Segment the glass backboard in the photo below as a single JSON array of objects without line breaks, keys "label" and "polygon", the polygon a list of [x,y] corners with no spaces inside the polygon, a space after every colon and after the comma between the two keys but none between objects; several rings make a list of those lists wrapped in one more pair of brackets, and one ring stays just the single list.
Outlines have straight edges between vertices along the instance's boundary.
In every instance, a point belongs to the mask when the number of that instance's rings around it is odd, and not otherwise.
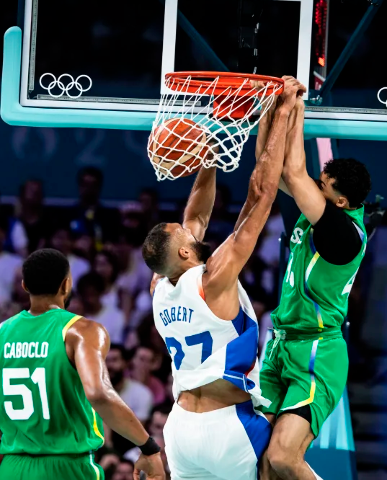
[{"label": "glass backboard", "polygon": [[59,3],[48,0],[24,0],[22,7],[24,14],[20,105],[28,107],[156,112],[161,92],[165,92],[164,76],[167,72],[187,70],[209,70],[296,76],[308,87],[306,119],[326,119],[387,121],[387,88],[387,76],[384,72],[385,46],[387,42],[387,5],[380,0],[259,0],[147,0],[139,2],[111,0],[108,5],[90,0],[67,0]]}]

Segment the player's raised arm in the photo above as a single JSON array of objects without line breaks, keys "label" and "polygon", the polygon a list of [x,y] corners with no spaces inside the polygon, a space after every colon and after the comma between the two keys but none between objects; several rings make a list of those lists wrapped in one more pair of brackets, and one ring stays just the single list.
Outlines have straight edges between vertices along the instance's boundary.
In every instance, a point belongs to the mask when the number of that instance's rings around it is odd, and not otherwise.
[{"label": "player's raised arm", "polygon": [[326,205],[326,201],[321,191],[314,180],[308,175],[306,167],[306,157],[304,147],[304,103],[302,99],[297,99],[296,105],[290,116],[286,143],[285,160],[283,176],[286,185],[301,211],[314,226],[322,216]]},{"label": "player's raised arm", "polygon": [[217,281],[211,282],[215,289],[224,290],[234,285],[240,272],[254,250],[258,237],[264,226],[277,193],[279,182],[283,168],[287,127],[290,114],[296,102],[297,94],[303,93],[305,89],[297,80],[291,77],[286,77],[284,92],[281,96],[276,109],[270,130],[264,149],[258,160],[250,179],[247,204],[252,206],[250,211],[235,232],[220,246],[207,263],[207,269],[210,277]]},{"label": "player's raised arm", "polygon": [[148,480],[165,480],[165,473],[157,444],[151,439],[142,425],[132,411],[121,399],[111,384],[105,361],[110,345],[109,337],[104,327],[95,322],[85,319],[81,319],[68,330],[66,337],[66,350],[69,358],[75,366],[80,377],[87,398],[94,409],[111,429],[129,440],[140,448],[143,454],[140,458],[140,468],[146,472]]},{"label": "player's raised arm", "polygon": [[[187,204],[184,214],[183,225],[184,228],[189,228],[192,234],[198,241],[202,241],[204,237],[212,212],[214,204],[216,191],[216,167],[208,168],[209,169],[202,167],[197,176],[190,195]],[[212,151],[207,155],[213,155]]]},{"label": "player's raised arm", "polygon": [[[274,96],[273,103],[266,113],[260,121],[258,127],[258,132],[255,151],[256,162],[258,162],[265,148],[266,143],[268,139],[275,114],[277,103],[277,96]],[[248,195],[245,203],[240,213],[234,228],[235,232],[247,217],[254,205],[255,200],[254,195]],[[289,195],[291,195],[281,177],[279,184],[279,188]],[[259,88],[261,88],[260,82],[252,81],[252,86]]]}]

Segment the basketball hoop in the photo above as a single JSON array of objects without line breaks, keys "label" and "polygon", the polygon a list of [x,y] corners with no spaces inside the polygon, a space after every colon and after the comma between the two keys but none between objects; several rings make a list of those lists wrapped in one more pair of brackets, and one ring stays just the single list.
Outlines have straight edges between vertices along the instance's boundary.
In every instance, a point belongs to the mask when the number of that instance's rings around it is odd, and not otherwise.
[{"label": "basketball hoop", "polygon": [[[158,180],[174,179],[191,174],[193,162],[189,162],[186,167],[179,159],[171,160],[171,155],[161,155],[156,152],[169,150],[159,143],[156,133],[161,126],[168,129],[168,120],[177,118],[194,122],[193,128],[201,128],[206,135],[206,155],[203,155],[203,146],[196,154],[191,151],[181,150],[181,158],[196,155],[199,163],[206,168],[217,167],[226,172],[231,172],[238,167],[244,144],[247,140],[250,132],[273,104],[275,97],[283,92],[284,80],[274,77],[224,72],[178,72],[167,74],[165,82],[168,92],[161,96],[159,108],[148,143],[148,155],[155,169]],[[254,89],[251,85],[251,80],[259,81],[259,87]],[[175,130],[171,128],[170,135],[178,136]],[[174,149],[170,146],[169,151]]]}]

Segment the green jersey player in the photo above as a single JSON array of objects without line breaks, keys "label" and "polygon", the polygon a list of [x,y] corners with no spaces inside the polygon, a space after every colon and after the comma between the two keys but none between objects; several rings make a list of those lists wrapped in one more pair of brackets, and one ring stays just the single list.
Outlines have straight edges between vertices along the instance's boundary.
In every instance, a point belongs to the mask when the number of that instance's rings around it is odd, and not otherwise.
[{"label": "green jersey player", "polygon": [[[318,181],[311,180],[306,170],[303,133],[304,123],[304,103],[300,98],[289,119],[287,135],[284,168],[280,188],[293,197],[302,213],[290,239],[290,255],[279,306],[272,314],[275,337],[268,344],[261,374],[262,395],[273,403],[262,410],[274,427],[272,438],[262,468],[262,479],[285,479],[311,480],[317,477],[304,460],[305,451],[319,432],[323,423],[334,409],[340,399],[346,384],[348,369],[348,358],[346,344],[342,336],[341,327],[347,312],[349,294],[366,249],[367,235],[363,221],[364,209],[362,203],[371,189],[370,177],[364,165],[352,159],[333,160],[327,163]],[[257,149],[257,156],[264,145],[273,111],[261,121]]]},{"label": "green jersey player", "polygon": [[141,469],[148,474],[148,479],[161,480],[165,477],[158,446],[148,435],[140,422],[120,398],[111,385],[105,364],[110,342],[107,332],[101,325],[66,311],[65,304],[71,293],[72,281],[68,260],[58,251],[51,249],[41,249],[32,254],[23,264],[23,287],[30,294],[31,308],[18,314],[0,325],[0,427],[2,434],[0,452],[4,457],[0,470],[0,479],[35,480],[101,480],[105,477],[102,470],[94,461],[94,453],[104,442],[102,419],[114,430],[140,447],[143,454],[137,463],[135,473],[139,479]]}]

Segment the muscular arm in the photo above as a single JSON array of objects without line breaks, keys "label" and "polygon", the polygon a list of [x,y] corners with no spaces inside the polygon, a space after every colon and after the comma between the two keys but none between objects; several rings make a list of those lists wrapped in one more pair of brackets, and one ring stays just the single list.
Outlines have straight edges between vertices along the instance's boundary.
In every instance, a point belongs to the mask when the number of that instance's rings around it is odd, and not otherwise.
[{"label": "muscular arm", "polygon": [[216,187],[216,172],[217,168],[213,167],[208,169],[203,167],[198,174],[189,197],[184,214],[183,225],[184,228],[189,228],[192,234],[197,240],[202,241],[209,223],[212,212],[215,199]]},{"label": "muscular arm", "polygon": [[[265,146],[257,162],[250,179],[248,197],[248,201],[252,203],[252,208],[236,230],[214,253],[207,263],[207,271],[203,276],[203,285],[207,302],[214,313],[226,319],[237,313],[229,308],[231,296],[237,300],[237,289],[235,288],[239,274],[254,250],[258,237],[265,224],[276,196],[279,182],[283,168],[287,127],[290,113],[296,103],[296,95],[306,90],[299,82],[291,77],[286,77],[285,88],[280,100],[280,106],[277,106]],[[234,307],[238,307],[239,301],[233,301]],[[230,311],[226,314],[225,304]]]},{"label": "muscular arm", "polygon": [[292,112],[289,121],[289,129],[286,142],[285,162],[283,174],[283,178],[290,193],[294,198],[300,210],[313,225],[317,223],[324,213],[326,202],[325,198],[313,179],[308,174],[306,168],[306,159],[304,147],[304,138],[303,134],[304,126],[304,102],[298,99],[296,106]]},{"label": "muscular arm", "polygon": [[[256,144],[255,153],[256,162],[258,162],[260,158],[263,153],[269,136],[270,130],[272,126],[276,108],[277,100],[276,96],[272,105],[264,117],[260,120],[258,130],[257,140]],[[249,190],[247,198],[245,203],[239,215],[238,219],[234,228],[234,231],[238,230],[243,221],[246,219],[254,205],[255,200],[254,196],[250,190]],[[279,188],[289,195],[291,195],[287,188],[282,178],[280,177]]]},{"label": "muscular arm", "polygon": [[252,205],[250,211],[237,229],[214,253],[207,263],[207,278],[203,277],[206,299],[210,306],[214,297],[219,299],[221,294],[227,294],[230,289],[236,285],[238,275],[253,251],[260,233],[265,224],[276,195],[283,166],[286,132],[289,112],[281,108],[276,111],[271,129],[264,150],[257,163],[250,179],[248,198]]},{"label": "muscular arm", "polygon": [[140,422],[131,410],[121,399],[114,389],[110,381],[105,361],[110,345],[109,337],[104,327],[93,321],[82,319],[74,324],[68,331],[66,337],[66,349],[69,359],[75,366],[82,382],[86,396],[94,409],[110,428],[136,445],[144,445],[147,441],[149,436]]}]

